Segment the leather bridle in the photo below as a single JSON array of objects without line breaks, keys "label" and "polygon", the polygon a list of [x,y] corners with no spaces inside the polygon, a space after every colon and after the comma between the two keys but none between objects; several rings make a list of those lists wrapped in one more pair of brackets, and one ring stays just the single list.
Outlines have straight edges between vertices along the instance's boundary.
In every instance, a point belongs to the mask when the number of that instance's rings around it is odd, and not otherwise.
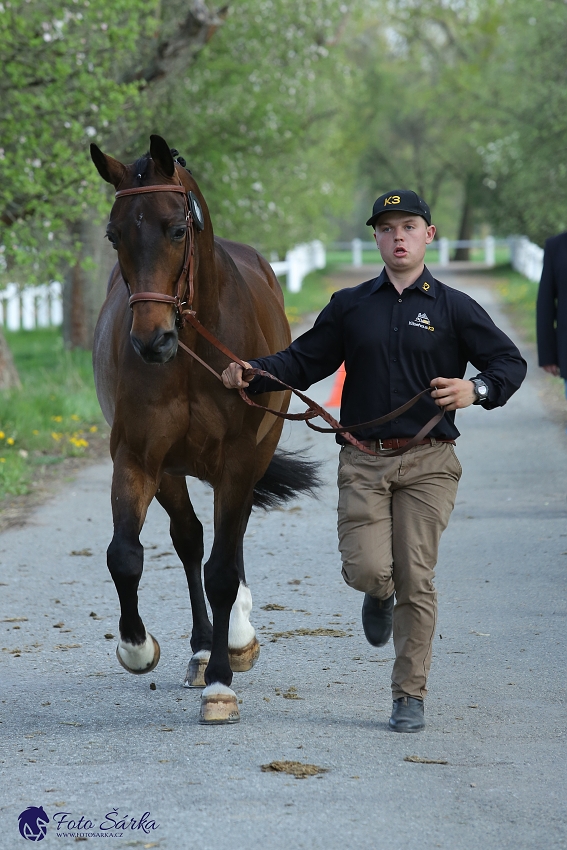
[{"label": "leather bridle", "polygon": [[[430,419],[408,443],[398,449],[374,451],[364,445],[351,434],[351,430],[384,424],[407,411],[421,398],[430,392],[432,388],[426,388],[400,407],[385,416],[357,425],[343,426],[320,405],[309,397],[265,371],[255,368],[249,369],[246,363],[223,344],[200,323],[192,306],[194,294],[194,235],[195,231],[193,217],[189,204],[187,191],[183,185],[157,185],[120,190],[115,193],[115,198],[158,192],[183,193],[186,225],[187,229],[183,266],[175,288],[175,296],[150,291],[130,294],[129,306],[139,302],[155,302],[171,304],[175,309],[177,326],[181,329],[188,323],[204,338],[231,360],[237,363],[245,370],[243,374],[244,381],[255,375],[266,377],[274,381],[300,398],[307,406],[308,410],[298,414],[286,413],[255,403],[242,388],[238,393],[247,404],[284,419],[305,421],[309,428],[322,433],[340,433],[349,443],[368,455],[383,457],[399,456],[419,444],[444,416],[444,409]],[[178,338],[178,345],[218,379],[222,382],[221,375]],[[329,424],[330,428],[322,428],[309,421],[318,416]]]},{"label": "leather bridle", "polygon": [[[192,306],[194,294],[194,225],[192,212],[189,207],[187,191],[183,185],[156,185],[119,190],[115,194],[116,199],[135,195],[160,192],[173,192],[183,194],[185,218],[187,233],[185,242],[183,266],[176,285],[174,296],[162,293],[152,292],[143,292],[130,294],[129,303],[130,308],[134,303],[151,301],[170,304],[174,306],[176,314],[176,325],[181,328],[185,325],[185,314],[192,311]],[[182,309],[187,304],[187,310]]]}]

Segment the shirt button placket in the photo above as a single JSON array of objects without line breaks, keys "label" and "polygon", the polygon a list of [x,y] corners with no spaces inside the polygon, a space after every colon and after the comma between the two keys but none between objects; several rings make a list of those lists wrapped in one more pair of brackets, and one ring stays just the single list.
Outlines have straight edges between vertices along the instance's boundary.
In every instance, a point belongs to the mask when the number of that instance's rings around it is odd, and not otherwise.
[{"label": "shirt button placket", "polygon": [[[402,298],[398,297],[394,303],[392,313],[392,331],[391,350],[390,381],[390,401],[392,410],[399,406],[399,401],[398,397],[400,372],[399,371],[399,331],[401,323]],[[394,432],[392,436],[396,436]]]}]

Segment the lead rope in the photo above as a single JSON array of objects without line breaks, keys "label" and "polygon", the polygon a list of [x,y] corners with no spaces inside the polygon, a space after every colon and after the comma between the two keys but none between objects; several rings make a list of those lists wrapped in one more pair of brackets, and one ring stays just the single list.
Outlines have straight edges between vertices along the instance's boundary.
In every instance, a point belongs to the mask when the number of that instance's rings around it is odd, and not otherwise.
[{"label": "lead rope", "polygon": [[[269,378],[294,394],[306,404],[308,409],[302,413],[296,414],[285,413],[256,403],[249,397],[243,389],[239,389],[240,396],[249,406],[261,409],[283,419],[298,421],[305,421],[308,427],[320,433],[341,433],[348,442],[366,454],[381,457],[393,457],[401,455],[408,451],[423,440],[427,435],[443,418],[446,411],[442,410],[428,421],[415,436],[408,441],[404,446],[397,449],[374,451],[365,446],[350,433],[351,429],[385,424],[408,410],[421,398],[431,392],[432,387],[423,390],[403,405],[383,417],[353,426],[343,426],[320,405],[300,391],[292,387],[264,370],[256,368],[250,368],[202,325],[193,311],[183,311],[184,319],[202,336],[232,361],[238,363],[244,370],[243,376],[245,380],[253,375]],[[179,340],[179,346],[223,383],[221,375],[202,359],[191,349]],[[321,428],[308,421],[319,417],[329,424],[331,428]]]}]

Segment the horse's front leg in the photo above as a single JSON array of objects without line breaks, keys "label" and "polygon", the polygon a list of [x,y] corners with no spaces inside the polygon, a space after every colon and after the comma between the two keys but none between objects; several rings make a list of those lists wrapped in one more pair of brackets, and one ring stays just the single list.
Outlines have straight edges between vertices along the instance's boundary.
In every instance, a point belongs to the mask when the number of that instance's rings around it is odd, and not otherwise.
[{"label": "horse's front leg", "polygon": [[193,654],[188,664],[184,687],[205,688],[204,671],[209,661],[212,642],[212,627],[208,617],[201,578],[201,565],[203,557],[203,527],[196,515],[190,500],[185,478],[163,474],[156,496],[157,500],[167,512],[170,518],[170,532],[173,545],[184,567],[188,584],[193,620],[191,639],[191,646]]},{"label": "horse's front leg", "polygon": [[140,674],[149,672],[156,667],[160,656],[159,644],[146,630],[138,611],[138,586],[143,572],[143,549],[139,537],[148,507],[156,491],[156,480],[143,471],[126,448],[119,448],[115,455],[112,486],[112,505],[114,534],[107,551],[107,563],[119,597],[121,612],[119,625],[120,639],[117,648],[117,656],[121,665],[131,673]]},{"label": "horse's front leg", "polygon": [[205,672],[205,681],[207,686],[203,692],[201,704],[201,723],[230,723],[239,721],[238,703],[235,692],[230,688],[233,673],[229,657],[229,625],[232,637],[235,632],[234,616],[231,625],[231,612],[238,598],[244,606],[245,620],[255,636],[249,623],[248,616],[251,603],[248,590],[240,581],[242,550],[242,542],[251,508],[254,482],[252,472],[254,465],[253,458],[246,451],[237,453],[233,450],[232,456],[226,458],[222,481],[215,489],[215,536],[210,557],[204,568],[205,589],[213,614],[213,637],[210,661]]}]

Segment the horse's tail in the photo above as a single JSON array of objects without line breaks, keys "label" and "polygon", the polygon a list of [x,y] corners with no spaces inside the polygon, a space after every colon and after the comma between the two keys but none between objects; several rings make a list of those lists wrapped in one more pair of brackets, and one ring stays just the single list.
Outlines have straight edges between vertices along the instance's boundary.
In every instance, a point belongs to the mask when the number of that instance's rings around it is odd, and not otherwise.
[{"label": "horse's tail", "polygon": [[318,463],[295,453],[278,450],[274,455],[263,477],[256,483],[253,493],[253,506],[266,509],[273,508],[285,503],[302,493],[307,493],[313,495],[315,491],[322,483],[317,472]]}]

